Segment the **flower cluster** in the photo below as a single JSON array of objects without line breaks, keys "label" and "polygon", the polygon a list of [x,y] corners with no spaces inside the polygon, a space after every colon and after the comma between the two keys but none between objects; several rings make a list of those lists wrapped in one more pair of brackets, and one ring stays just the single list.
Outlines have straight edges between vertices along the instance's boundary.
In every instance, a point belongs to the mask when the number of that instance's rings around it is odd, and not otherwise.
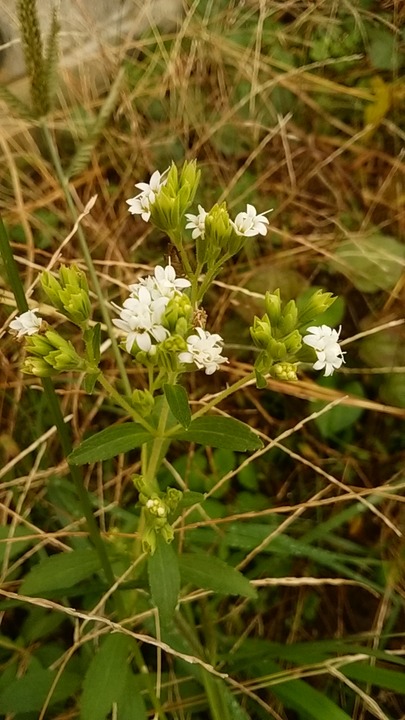
[{"label": "flower cluster", "polygon": [[313,365],[314,370],[325,370],[324,376],[328,376],[332,375],[335,369],[339,369],[344,362],[343,352],[338,341],[339,339],[341,328],[337,331],[326,325],[312,326],[307,329],[308,335],[303,336],[303,342],[314,349],[318,360]]},{"label": "flower cluster", "polygon": [[[263,236],[267,234],[268,227],[269,222],[266,213],[257,213],[256,209],[253,205],[247,204],[247,211],[241,212],[236,216],[235,220],[229,220],[230,225],[238,236],[249,237],[253,237],[259,234]],[[205,223],[206,219],[209,214],[201,205],[198,205],[198,214],[186,214],[185,216],[188,221],[185,228],[192,230],[192,239],[196,239],[200,238],[204,239],[206,230]]]},{"label": "flower cluster", "polygon": [[218,369],[220,364],[227,362],[227,358],[221,355],[222,351],[223,340],[219,334],[212,334],[197,326],[196,333],[187,338],[187,350],[179,354],[179,361],[186,364],[193,363],[200,369],[204,368],[207,375],[211,375]]},{"label": "flower cluster", "polygon": [[[191,307],[188,297],[182,292],[190,286],[190,281],[184,278],[177,278],[174,266],[169,265],[165,267],[157,266],[153,274],[141,279],[135,284],[129,286],[130,296],[123,304],[122,308],[115,306],[119,311],[120,317],[112,322],[126,335],[125,346],[128,353],[140,351],[147,352],[152,359],[159,347],[166,349],[175,349],[178,362],[188,365],[193,364],[199,369],[204,369],[207,375],[211,374],[228,359],[222,356],[222,339],[220,335],[211,333],[198,327],[194,330],[191,325]],[[174,342],[177,333],[179,342]],[[181,318],[188,320],[181,324]]]},{"label": "flower cluster", "polygon": [[169,302],[173,297],[181,295],[182,290],[190,286],[190,282],[183,278],[176,278],[175,270],[170,264],[165,267],[157,266],[154,271],[154,275],[143,278],[137,283],[129,286],[130,296],[123,304],[123,309],[114,304],[120,313],[120,318],[112,320],[114,324],[127,335],[125,343],[126,350],[130,353],[135,343],[139,350],[153,354],[156,350],[155,345],[164,341],[169,335],[169,329],[163,325],[165,311]]},{"label": "flower cluster", "polygon": [[[150,221],[151,213],[151,209],[155,204],[158,196],[161,190],[167,183],[170,167],[162,174],[156,170],[152,175],[148,183],[141,182],[134,186],[142,191],[135,196],[126,201],[129,206],[129,212],[134,215],[138,214],[146,222]],[[257,235],[266,236],[269,222],[266,216],[267,213],[258,213],[256,209],[253,205],[247,204],[247,210],[237,214],[235,220],[229,220],[230,224],[236,235],[246,237],[253,237]],[[187,221],[186,228],[192,231],[192,240],[200,238],[204,239],[206,230],[205,225],[205,221],[209,213],[200,205],[198,205],[198,214],[186,213],[185,217]]]},{"label": "flower cluster", "polygon": [[162,342],[169,334],[167,329],[162,326],[162,318],[169,298],[163,296],[153,299],[150,291],[145,286],[140,286],[138,290],[133,290],[130,297],[124,302],[122,309],[115,305],[120,312],[120,318],[112,320],[115,325],[126,334],[125,346],[128,353],[131,353],[132,348],[135,343],[139,349],[149,353],[152,349],[154,342]]}]

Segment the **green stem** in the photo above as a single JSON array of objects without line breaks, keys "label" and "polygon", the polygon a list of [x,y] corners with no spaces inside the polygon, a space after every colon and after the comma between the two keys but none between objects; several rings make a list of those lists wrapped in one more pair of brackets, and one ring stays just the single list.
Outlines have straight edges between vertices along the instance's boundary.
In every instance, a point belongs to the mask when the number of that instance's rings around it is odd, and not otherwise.
[{"label": "green stem", "polygon": [[[70,473],[76,489],[86,521],[89,534],[100,560],[108,584],[113,585],[115,579],[108,556],[95,519],[89,496],[84,486],[82,476],[78,467],[69,465]],[[16,262],[12,253],[7,232],[1,217],[0,218],[0,250],[6,270],[9,283],[14,295],[18,309],[22,313],[28,311],[28,305]],[[41,378],[45,397],[57,429],[65,457],[71,453],[72,447],[69,431],[64,421],[59,402],[51,378]]]},{"label": "green stem", "polygon": [[156,428],[151,425],[142,417],[108,381],[102,373],[97,376],[97,380],[107,392],[109,396],[131,416],[135,422],[140,424],[149,432],[153,435],[156,435]]},{"label": "green stem", "polygon": [[[192,416],[192,421],[206,414],[211,409],[221,403],[223,400],[239,390],[250,382],[255,376],[255,372],[253,371],[246,376],[245,376],[230,386],[226,388],[212,399],[212,400],[205,404],[197,411]],[[185,429],[179,424],[170,429],[166,434],[166,439],[175,435],[180,431]]]},{"label": "green stem", "polygon": [[208,289],[211,285],[215,277],[219,271],[226,261],[230,259],[231,255],[224,255],[217,262],[210,270],[208,270],[202,283],[201,284],[196,301],[197,303],[201,302],[204,296]]},{"label": "green stem", "polygon": [[[131,388],[122,357],[114,333],[114,329],[105,303],[105,299],[94,266],[88,247],[86,239],[80,224],[77,229],[77,233],[82,253],[84,257],[91,280],[92,285],[97,296],[101,313],[109,335],[112,348],[126,394],[130,396]],[[69,183],[61,164],[58,151],[46,122],[42,119],[40,126],[50,153],[55,170],[65,196],[66,201],[74,221],[76,222],[78,215],[69,187]]]},{"label": "green stem", "polygon": [[153,441],[150,453],[145,452],[143,455],[143,479],[151,492],[156,492],[160,490],[157,482],[156,477],[162,458],[162,454],[167,443],[167,438],[165,433],[169,412],[169,407],[165,397],[163,400],[163,407],[161,412],[156,436]]}]

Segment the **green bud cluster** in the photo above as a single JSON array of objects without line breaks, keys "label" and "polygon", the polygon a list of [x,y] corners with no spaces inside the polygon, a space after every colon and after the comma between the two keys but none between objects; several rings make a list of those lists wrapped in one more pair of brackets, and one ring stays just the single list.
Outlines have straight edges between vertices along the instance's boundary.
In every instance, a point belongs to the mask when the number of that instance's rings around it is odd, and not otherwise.
[{"label": "green bud cluster", "polygon": [[277,363],[271,367],[270,371],[270,375],[274,378],[279,380],[288,381],[293,381],[297,380],[297,364],[285,362]]},{"label": "green bud cluster", "polygon": [[174,295],[169,301],[166,307],[161,323],[165,327],[173,334],[179,334],[180,336],[184,336],[188,333],[192,320],[193,311],[190,299],[185,293]]},{"label": "green bud cluster", "polygon": [[157,195],[150,209],[151,214],[151,218],[155,225],[164,232],[176,231],[180,226],[182,217],[193,202],[198,186],[201,172],[197,170],[196,161],[185,162],[181,171],[179,172],[176,166],[172,164],[167,176],[166,182]]},{"label": "green bud cluster", "polygon": [[78,355],[71,342],[62,338],[55,330],[48,330],[42,335],[33,335],[28,337],[26,341],[26,345],[29,355],[24,362],[22,368],[23,372],[37,375],[40,377],[46,377],[51,375],[55,372],[62,372],[72,370],[82,372],[88,370],[88,363]]},{"label": "green bud cluster", "polygon": [[134,478],[134,483],[139,492],[139,501],[144,510],[145,524],[142,534],[142,546],[144,551],[153,554],[156,548],[156,537],[159,533],[168,544],[174,539],[174,531],[168,519],[169,516],[174,513],[182,497],[182,492],[174,488],[169,487],[165,493],[149,493],[144,479],[139,475]]},{"label": "green bud cluster", "polygon": [[154,407],[154,398],[152,393],[148,390],[135,389],[132,393],[131,398],[131,404],[134,409],[144,418],[148,417],[151,413]]},{"label": "green bud cluster", "polygon": [[159,367],[170,373],[178,370],[179,366],[178,355],[182,352],[187,350],[187,344],[185,339],[180,335],[175,334],[170,336],[167,338],[157,346],[157,363]]},{"label": "green bud cluster", "polygon": [[231,238],[234,234],[234,230],[231,223],[225,202],[219,205],[215,204],[205,219],[205,235],[204,239],[200,238],[197,239],[197,259],[201,262],[206,262],[209,266],[214,264],[222,252],[228,254],[228,249]]},{"label": "green bud cluster", "polygon": [[50,272],[46,271],[41,275],[41,283],[45,292],[54,306],[74,323],[81,327],[86,324],[91,315],[91,308],[88,285],[85,274],[76,266],[62,266],[59,271],[58,279],[52,276]]},{"label": "green bud cluster", "polygon": [[296,355],[302,346],[302,336],[297,328],[298,322],[298,313],[296,303],[292,300],[284,305],[280,296],[281,291],[277,290],[273,293],[267,292],[265,298],[265,313],[261,318],[255,317],[250,332],[254,343],[261,350],[255,363],[255,370],[262,375],[270,373],[274,377],[286,379],[297,379],[293,365]]},{"label": "green bud cluster", "polygon": [[255,317],[250,332],[254,343],[260,350],[255,363],[256,378],[259,386],[265,387],[264,375],[270,374],[273,378],[290,381],[297,379],[296,370],[298,361],[302,360],[303,347],[302,340],[302,334],[310,323],[330,307],[336,298],[331,293],[318,290],[301,306],[292,300],[284,304],[281,299],[280,292],[278,288],[274,293],[267,292],[265,296],[265,313],[261,318]]}]

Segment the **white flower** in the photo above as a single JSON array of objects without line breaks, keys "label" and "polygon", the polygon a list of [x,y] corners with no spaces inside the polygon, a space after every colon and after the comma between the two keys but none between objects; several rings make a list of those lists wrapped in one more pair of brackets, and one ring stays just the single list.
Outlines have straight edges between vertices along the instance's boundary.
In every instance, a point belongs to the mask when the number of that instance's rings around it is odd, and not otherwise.
[{"label": "white flower", "polygon": [[[247,212],[241,212],[236,216],[235,220],[231,222],[237,234],[249,237],[259,234],[265,236],[267,233],[269,222],[264,213],[257,214],[257,211],[253,205],[247,204]],[[266,211],[271,212],[272,210]]]},{"label": "white flower", "polygon": [[324,376],[329,376],[345,362],[343,356],[344,354],[338,342],[341,328],[337,331],[325,325],[314,326],[307,329],[310,334],[303,337],[303,342],[314,349],[317,356],[317,360],[313,366],[314,370],[321,370],[325,369]]},{"label": "white flower", "polygon": [[140,282],[129,286],[132,295],[137,295],[139,288],[143,286],[147,288],[153,299],[157,299],[163,297],[170,299],[176,295],[181,294],[182,290],[190,286],[190,281],[185,278],[177,278],[174,267],[169,264],[165,267],[159,266],[155,266],[154,275],[141,279]]},{"label": "white flower", "polygon": [[179,361],[183,363],[194,363],[199,370],[204,368],[207,375],[211,375],[218,369],[220,364],[226,362],[227,358],[221,356],[223,340],[219,334],[212,334],[197,326],[196,333],[187,338],[187,351],[179,353]]},{"label": "white flower", "polygon": [[169,336],[169,331],[161,325],[162,318],[167,304],[169,301],[169,297],[159,297],[154,299],[148,289],[144,286],[140,286],[136,295],[129,298],[125,301],[122,309],[115,305],[120,312],[120,319],[113,319],[114,325],[127,334],[126,343],[126,350],[130,353],[134,343],[136,343],[140,349],[146,352],[150,352],[153,346],[153,341],[161,342]]},{"label": "white flower", "polygon": [[36,316],[37,311],[38,313],[38,308],[27,311],[18,316],[12,321],[10,323],[9,328],[17,332],[17,337],[19,338],[25,335],[32,335],[38,332],[40,328],[42,323],[42,319]]},{"label": "white flower", "polygon": [[192,229],[192,239],[196,239],[200,237],[204,238],[205,232],[205,219],[208,214],[202,206],[198,204],[198,209],[199,213],[197,215],[191,214],[186,214],[185,217],[189,222],[185,225],[186,229]]},{"label": "white flower", "polygon": [[143,183],[143,182],[135,184],[135,187],[142,191],[136,196],[126,201],[129,206],[129,212],[132,214],[140,214],[142,218],[145,222],[148,222],[150,217],[150,208],[156,200],[156,196],[160,191],[162,187],[166,184],[165,176],[168,171],[168,169],[163,173],[161,175],[159,171],[155,171],[152,175],[148,183]]}]

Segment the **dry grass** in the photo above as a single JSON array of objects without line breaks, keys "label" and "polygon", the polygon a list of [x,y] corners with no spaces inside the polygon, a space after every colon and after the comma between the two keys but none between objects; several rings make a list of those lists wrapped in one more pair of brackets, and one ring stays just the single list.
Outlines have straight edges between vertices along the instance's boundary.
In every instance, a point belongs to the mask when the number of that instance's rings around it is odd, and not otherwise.
[{"label": "dry grass", "polygon": [[[291,297],[311,286],[322,286],[345,299],[344,335],[347,363],[334,386],[323,386],[304,374],[295,385],[270,381],[267,392],[249,386],[237,402],[223,408],[251,424],[263,436],[264,448],[223,473],[208,449],[208,464],[216,478],[207,495],[214,495],[254,463],[263,501],[244,510],[233,489],[227,489],[225,516],[185,514],[177,529],[181,544],[192,530],[212,528],[214,549],[230,525],[269,520],[269,533],[250,551],[239,549],[239,568],[251,573],[264,595],[254,611],[244,600],[218,602],[211,630],[233,639],[227,648],[231,658],[245,636],[287,643],[355,637],[369,647],[400,654],[405,592],[403,575],[404,393],[396,400],[389,378],[404,378],[404,274],[375,292],[363,292],[354,281],[350,261],[338,252],[349,239],[361,254],[370,235],[380,235],[384,261],[384,236],[404,242],[404,129],[399,123],[404,94],[400,77],[375,69],[359,51],[323,61],[312,60],[309,53],[315,32],[338,21],[338,3],[268,3],[251,0],[219,10],[208,1],[205,17],[199,16],[194,3],[177,33],[137,41],[111,119],[94,148],[88,167],[70,181],[79,213],[94,194],[98,198],[90,214],[81,220],[106,298],[118,300],[135,277],[165,257],[165,240],[128,214],[125,199],[133,194],[133,185],[157,168],[164,169],[171,159],[198,158],[204,175],[200,201],[207,206],[221,196],[235,211],[252,200],[261,211],[274,204],[269,238],[251,245],[221,279],[209,296],[209,326],[215,331],[225,328],[231,362],[215,385],[190,387],[194,404],[205,402],[224,382],[237,379],[252,368],[246,321],[260,308],[263,291],[279,286]],[[24,569],[38,552],[68,551],[73,539],[83,537],[84,521],[65,505],[68,467],[62,456],[36,381],[19,373],[22,352],[4,331],[15,303],[4,279],[0,288],[3,305],[1,432],[2,523],[11,529],[2,568],[3,597],[14,599]],[[60,186],[31,123],[0,120],[0,211],[10,229],[15,256],[32,305],[51,315],[36,289],[39,270],[62,261],[82,263],[75,235],[66,240],[73,225]],[[274,718],[294,718],[271,693],[271,686],[289,678],[310,678],[319,690],[337,682],[350,688],[354,719],[405,717],[404,697],[384,689],[366,692],[338,669],[360,655],[343,655],[327,661],[285,667],[281,673],[250,680],[233,670],[224,680],[236,695]],[[341,552],[357,543],[387,570],[378,587],[365,570],[363,579],[349,579],[295,553],[283,566],[264,551],[282,535],[303,540],[324,523],[318,539],[322,547],[329,527],[334,539],[342,537]],[[111,545],[123,543],[130,554],[134,535],[121,520],[120,508],[131,508],[135,500],[131,478],[139,468],[138,458],[119,457],[114,466],[89,468],[84,479],[96,498],[98,523]],[[207,717],[198,713],[204,698],[192,694],[185,700],[172,658],[183,655],[145,629],[149,615],[134,609],[119,630],[142,640],[159,672],[165,669],[162,691],[168,715],[175,718]],[[41,598],[17,597],[21,601],[71,617],[75,629],[74,639],[54,666],[61,670],[80,647],[116,627],[104,611],[111,589],[83,611]],[[75,440],[114,421],[101,394],[88,398],[71,379],[58,383],[58,395]],[[66,165],[103,102],[90,92],[87,99],[61,106],[49,119]],[[336,405],[362,410],[362,417],[337,438],[322,435],[311,421]],[[388,15],[383,21],[378,9],[345,6],[362,33],[366,20],[388,28],[398,38],[402,5],[384,2]],[[370,127],[366,109],[376,102],[375,75],[390,88],[390,104],[383,116]],[[361,344],[366,337],[381,347],[380,336],[390,350],[378,364],[369,363]],[[207,592],[185,592],[180,601],[199,617],[206,607]],[[39,539],[20,556],[11,554],[18,533]],[[195,658],[210,674],[228,673],[227,665]],[[121,573],[116,585],[136,576],[138,557]],[[107,346],[103,362],[112,379],[117,374]],[[186,485],[195,459],[191,448],[183,481]],[[129,368],[134,386],[144,383],[139,369]],[[324,409],[307,403],[317,400],[327,404]],[[257,26],[249,40],[249,22]],[[173,464],[166,470],[177,478]],[[383,637],[392,632],[392,644]]]}]

